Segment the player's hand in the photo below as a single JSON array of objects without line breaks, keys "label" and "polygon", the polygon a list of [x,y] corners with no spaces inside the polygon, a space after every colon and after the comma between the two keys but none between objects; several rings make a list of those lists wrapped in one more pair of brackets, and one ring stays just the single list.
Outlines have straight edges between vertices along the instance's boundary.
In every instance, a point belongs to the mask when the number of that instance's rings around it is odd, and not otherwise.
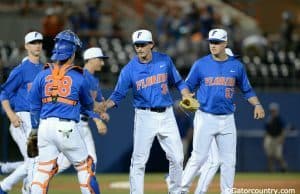
[{"label": "player's hand", "polygon": [[101,113],[106,112],[106,105],[105,101],[101,101],[103,102],[98,103],[100,102],[95,102],[94,105],[94,111],[98,113]]},{"label": "player's hand", "polygon": [[100,119],[96,118],[93,118],[93,120],[95,123],[97,127],[98,133],[102,135],[105,135],[107,132],[107,127],[105,123]]},{"label": "player's hand", "polygon": [[100,115],[101,119],[102,119],[107,122],[110,120],[110,117],[108,113],[104,112],[102,113],[100,113]]},{"label": "player's hand", "polygon": [[195,94],[196,93],[187,93],[183,95],[182,96],[182,100],[186,99],[187,98],[193,98]]},{"label": "player's hand", "polygon": [[14,113],[12,113],[9,117],[9,119],[12,125],[16,128],[21,126],[22,122],[21,118],[19,116]]},{"label": "player's hand", "polygon": [[263,105],[255,105],[254,110],[254,119],[261,119],[265,117],[265,112],[262,106]]}]

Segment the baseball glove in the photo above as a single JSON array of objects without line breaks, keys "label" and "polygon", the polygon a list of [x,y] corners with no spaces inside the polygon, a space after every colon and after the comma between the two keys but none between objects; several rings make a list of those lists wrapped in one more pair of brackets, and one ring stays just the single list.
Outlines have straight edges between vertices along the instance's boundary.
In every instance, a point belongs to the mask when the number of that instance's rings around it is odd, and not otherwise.
[{"label": "baseball glove", "polygon": [[183,109],[188,111],[193,112],[197,111],[200,106],[199,102],[195,99],[191,97],[187,97],[189,98],[185,98],[179,102],[180,107],[184,108]]},{"label": "baseball glove", "polygon": [[38,156],[38,152],[37,137],[37,130],[33,130],[35,129],[31,130],[31,131],[27,140],[27,154],[29,158],[33,158],[37,156]]},{"label": "baseball glove", "polygon": [[99,134],[104,135],[105,135],[107,131],[107,127],[106,125],[101,119],[97,118],[93,118],[93,119],[95,123]]}]

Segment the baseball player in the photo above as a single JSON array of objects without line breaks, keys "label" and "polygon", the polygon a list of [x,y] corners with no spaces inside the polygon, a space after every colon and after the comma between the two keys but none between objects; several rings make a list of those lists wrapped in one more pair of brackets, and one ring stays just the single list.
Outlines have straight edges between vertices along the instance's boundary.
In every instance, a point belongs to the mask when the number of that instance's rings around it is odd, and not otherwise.
[{"label": "baseball player", "polygon": [[[199,178],[197,186],[194,193],[197,194],[206,193],[210,184],[212,181],[214,176],[218,170],[220,165],[219,158],[218,148],[214,137],[212,140],[210,150],[209,148],[208,158],[204,164],[200,169],[198,172]],[[231,49],[226,47],[225,52],[228,56],[234,56],[234,55]],[[169,185],[170,183],[169,176],[167,176],[166,179],[167,184]],[[194,129],[197,130],[197,129],[198,128]]]},{"label": "baseball player", "polygon": [[207,159],[210,146],[214,138],[215,138],[218,149],[219,157],[221,168],[221,193],[231,193],[233,185],[235,172],[236,152],[236,128],[234,118],[234,114],[235,107],[233,103],[233,97],[236,85],[241,91],[250,104],[254,106],[254,119],[261,119],[265,115],[264,110],[251,86],[242,63],[234,57],[229,56],[224,52],[227,45],[227,32],[222,29],[212,29],[209,33],[209,46],[211,54],[197,60],[192,67],[186,80],[186,82],[190,90],[193,91],[197,88],[197,98],[200,103],[200,109],[195,113],[194,124],[195,133],[193,139],[193,150],[190,158],[184,170],[182,181],[182,193],[187,193],[192,182],[198,171]]},{"label": "baseball player", "polygon": [[94,110],[95,110],[100,113],[102,119],[106,121],[110,120],[109,119],[109,115],[105,112],[104,111],[104,98],[102,95],[101,89],[99,83],[99,79],[94,76],[95,71],[101,71],[101,70],[104,65],[104,60],[108,58],[107,56],[103,55],[102,49],[97,47],[93,47],[86,50],[83,57],[86,63],[85,62],[84,69],[84,75],[88,82],[91,88],[90,91],[91,89],[92,96],[94,100]]},{"label": "baseball player", "polygon": [[[219,153],[215,138],[213,138],[209,152],[208,158],[204,165],[200,168],[199,173],[200,176],[198,182],[197,186],[194,193],[197,194],[206,193],[210,184],[212,181],[214,176],[218,170],[220,165],[219,157]],[[229,56],[234,56],[234,55],[231,49],[229,48],[225,48],[225,53]]]},{"label": "baseball player", "polygon": [[[2,106],[8,117],[11,123],[10,128],[10,132],[12,137],[18,146],[25,162],[17,168],[14,172],[0,182],[0,193],[2,194],[8,191],[20,180],[27,176],[27,180],[24,178],[23,193],[24,193],[31,181],[32,177],[32,171],[34,163],[34,159],[30,159],[27,157],[26,142],[29,133],[31,129],[30,116],[30,108],[29,104],[28,93],[31,89],[32,83],[37,74],[43,69],[43,65],[40,61],[40,55],[42,51],[42,44],[43,36],[39,32],[33,31],[25,35],[25,48],[28,54],[27,58],[22,61],[23,62],[13,69],[5,83],[0,87],[2,88],[1,95],[1,100]],[[27,172],[28,168],[31,172]]]},{"label": "baseball player", "polygon": [[[104,59],[109,58],[103,54],[102,49],[97,47],[93,47],[88,49],[84,53],[83,57],[85,61],[84,70],[83,74],[88,83],[90,90],[90,92],[93,98],[95,103],[97,103],[97,109],[101,109],[101,103],[104,98],[102,95],[101,89],[99,85],[99,80],[94,75],[94,71],[101,71],[104,64]],[[97,159],[94,141],[88,123],[89,117],[92,118],[96,122],[98,122],[99,117],[96,113],[92,113],[90,116],[86,114],[84,110],[81,110],[81,116],[79,124],[81,129],[80,131],[85,142],[89,155],[93,158],[94,166],[97,167]],[[59,172],[63,171],[71,166],[71,162],[64,157],[64,155],[60,155],[58,158],[57,163],[59,167]],[[101,119],[108,121],[110,116],[105,112],[101,112]],[[101,127],[99,133],[101,134],[105,134],[107,129],[101,130]],[[96,170],[93,171],[96,172]]]},{"label": "baseball player", "polygon": [[170,57],[162,53],[152,51],[154,44],[151,32],[143,29],[137,31],[132,34],[132,39],[137,56],[132,59],[121,71],[118,81],[114,91],[107,101],[107,109],[117,105],[125,97],[128,90],[132,88],[134,100],[133,105],[135,108],[134,131],[134,142],[133,153],[131,158],[130,175],[130,194],[144,194],[144,181],[145,165],[148,159],[150,151],[154,138],[157,137],[162,148],[165,152],[166,156],[169,161],[169,170],[171,185],[169,189],[169,193],[176,194],[180,193],[180,188],[182,172],[183,158],[183,151],[182,144],[174,115],[172,106],[173,102],[168,89],[170,85],[175,85],[180,92],[183,98],[191,95],[180,75],[176,69]]},{"label": "baseball player", "polygon": [[80,108],[83,107],[88,111],[92,111],[93,105],[93,100],[89,92],[89,88],[80,68],[73,65],[76,50],[81,46],[81,42],[76,34],[69,30],[66,30],[59,33],[55,38],[55,45],[51,59],[54,63],[48,64],[48,68],[38,74],[32,85],[32,88],[29,95],[30,99],[30,109],[32,128],[31,135],[38,133],[38,145],[39,157],[38,170],[35,174],[31,189],[33,194],[38,194],[47,193],[50,180],[57,171],[57,157],[61,151],[73,165],[77,171],[81,191],[83,194],[100,193],[98,183],[92,169],[93,165],[93,161],[92,157],[88,155],[86,145],[80,133],[80,129],[77,123],[80,119]]}]

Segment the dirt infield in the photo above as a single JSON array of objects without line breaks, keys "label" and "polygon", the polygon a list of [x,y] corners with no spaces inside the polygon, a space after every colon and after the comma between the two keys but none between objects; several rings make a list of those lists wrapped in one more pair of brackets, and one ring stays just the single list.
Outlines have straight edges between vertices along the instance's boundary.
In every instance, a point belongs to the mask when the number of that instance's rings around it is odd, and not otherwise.
[{"label": "dirt infield", "polygon": [[[244,178],[239,178],[237,177],[234,184],[234,188],[236,188],[236,190],[241,189],[260,189],[258,190],[267,189],[275,189],[279,190],[284,189],[295,189],[296,193],[300,193],[300,177],[294,179],[286,178],[283,176],[282,180],[274,179],[274,176],[270,179],[263,180],[259,177],[256,181],[254,176],[248,179]],[[164,182],[159,182],[147,183],[146,181],[145,188],[146,191],[157,190],[155,191],[161,190],[161,191],[165,190],[166,186]],[[209,193],[219,193],[220,191],[219,181],[219,176],[217,176],[213,181],[209,188]],[[195,181],[191,187],[191,194],[195,189],[197,182]]]},{"label": "dirt infield", "polygon": [[[263,173],[253,174],[255,173],[238,173],[235,179],[235,183],[234,187],[237,189],[277,189],[277,192],[282,191],[282,193],[291,194],[294,192],[287,192],[286,188],[287,189],[292,189],[296,192],[293,193],[300,193],[300,173],[271,174]],[[96,177],[100,183],[102,194],[128,194],[129,192],[128,174],[104,174]],[[80,194],[79,188],[75,174],[69,174],[67,175],[61,175],[55,176],[50,186],[49,190],[49,194]],[[146,174],[145,181],[145,194],[166,194],[167,190],[166,185],[164,181],[164,174]],[[217,175],[214,180],[210,186],[208,194],[215,194],[220,193],[219,186],[219,175]],[[21,184],[19,183],[9,194],[15,194],[20,193]],[[112,183],[120,183],[121,187],[117,188],[112,188]],[[195,190],[196,180],[191,188],[191,194]],[[0,176],[0,180],[4,179]]]}]

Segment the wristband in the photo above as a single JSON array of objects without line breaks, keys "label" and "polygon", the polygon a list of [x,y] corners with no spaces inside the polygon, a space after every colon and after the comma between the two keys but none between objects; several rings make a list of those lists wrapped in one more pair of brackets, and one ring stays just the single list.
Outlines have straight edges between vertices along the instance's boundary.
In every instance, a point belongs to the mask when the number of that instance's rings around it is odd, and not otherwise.
[{"label": "wristband", "polygon": [[256,104],[253,106],[261,106],[261,104]]}]

